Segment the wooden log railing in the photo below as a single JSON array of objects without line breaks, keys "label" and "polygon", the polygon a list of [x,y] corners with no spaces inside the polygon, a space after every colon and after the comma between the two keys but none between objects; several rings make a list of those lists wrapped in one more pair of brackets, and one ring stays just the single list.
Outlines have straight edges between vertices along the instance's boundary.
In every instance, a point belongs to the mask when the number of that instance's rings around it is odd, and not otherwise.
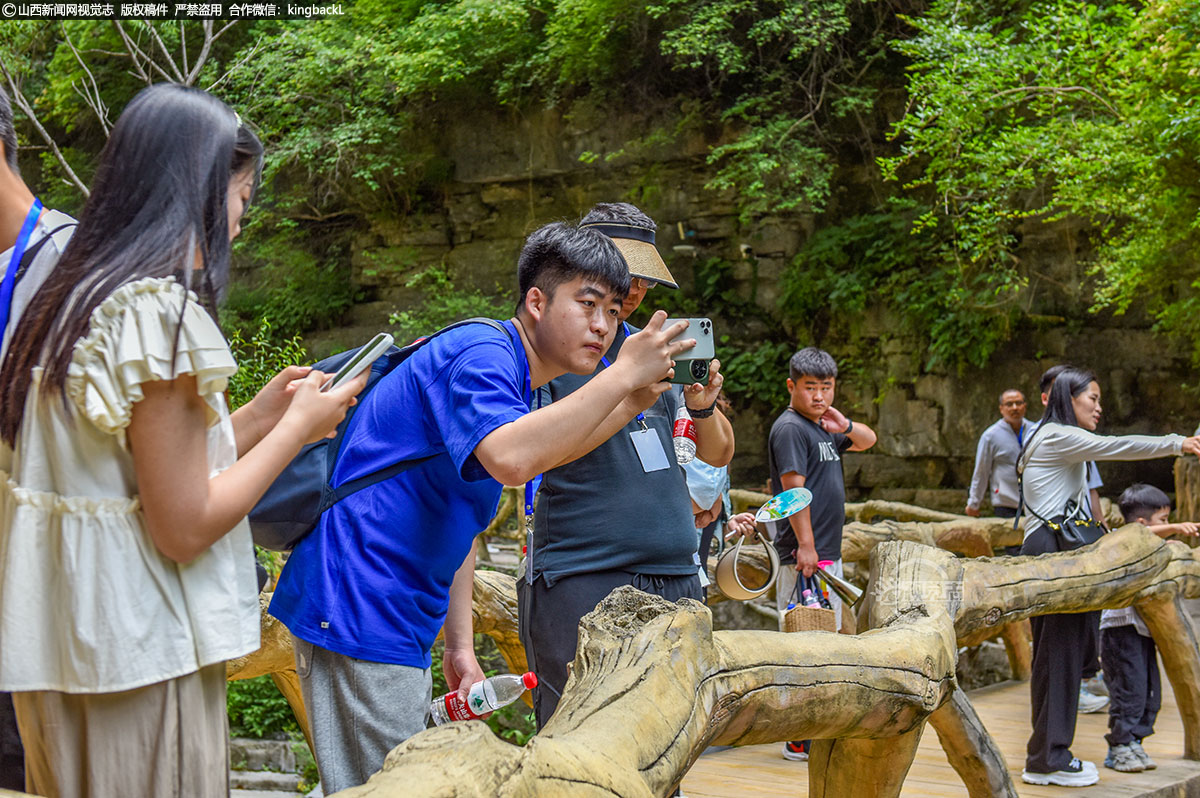
[{"label": "wooden log railing", "polygon": [[1127,527],[1078,552],[987,560],[965,559],[909,541],[888,541],[874,551],[864,613],[868,630],[857,637],[818,632],[712,631],[708,610],[686,599],[675,606],[627,587],[617,590],[581,623],[580,646],[557,712],[538,736],[522,749],[498,741],[483,723],[463,723],[425,731],[398,747],[368,784],[339,794],[346,796],[499,795],[666,796],[707,745],[756,743],[803,738],[817,739],[810,762],[810,796],[898,796],[926,723],[932,723],[971,796],[1017,796],[1001,755],[954,679],[957,646],[1001,624],[1041,614],[1134,604],[1158,637],[1184,720],[1186,758],[1200,759],[1200,710],[1195,679],[1200,670],[1194,634],[1176,598],[1200,595],[1200,565],[1184,544],[1160,541],[1141,527]]},{"label": "wooden log railing", "polygon": [[[499,741],[483,723],[455,724],[425,731],[398,747],[368,784],[339,796],[564,795],[656,796],[668,794],[707,745],[756,743],[808,738],[817,740],[810,761],[810,796],[897,796],[926,723],[931,724],[971,797],[1017,796],[1001,754],[954,678],[957,649],[1007,624],[1041,614],[1136,605],[1155,636],[1183,718],[1186,759],[1200,759],[1200,664],[1195,631],[1177,599],[1200,596],[1200,565],[1186,545],[1162,540],[1133,524],[1080,551],[1031,557],[968,559],[909,540],[879,542],[871,556],[870,580],[860,619],[866,631],[855,636],[816,632],[712,631],[708,609],[690,600],[674,605],[626,587],[615,592],[581,623],[579,651],[556,715],[524,749]],[[514,578],[497,572],[478,572],[475,593],[476,628],[493,636],[513,670],[523,668],[523,652],[516,637]],[[260,652],[230,670],[234,676],[291,668],[288,637],[273,632]]]}]

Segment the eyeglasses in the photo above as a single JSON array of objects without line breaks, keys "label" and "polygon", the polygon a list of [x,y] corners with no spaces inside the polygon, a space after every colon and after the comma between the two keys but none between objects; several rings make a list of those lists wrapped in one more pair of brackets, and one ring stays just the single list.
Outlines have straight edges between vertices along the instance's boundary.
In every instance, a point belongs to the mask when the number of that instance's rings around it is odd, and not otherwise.
[{"label": "eyeglasses", "polygon": [[1006,407],[1018,407],[1025,406],[1026,402],[1023,400],[1019,401],[1013,401],[1003,402],[1001,406]]}]

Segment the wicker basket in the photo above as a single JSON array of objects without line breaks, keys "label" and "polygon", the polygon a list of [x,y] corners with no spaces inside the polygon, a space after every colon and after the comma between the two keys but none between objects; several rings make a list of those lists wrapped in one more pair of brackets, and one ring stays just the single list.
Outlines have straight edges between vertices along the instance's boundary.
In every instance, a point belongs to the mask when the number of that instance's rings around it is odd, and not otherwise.
[{"label": "wicker basket", "polygon": [[797,605],[785,613],[784,620],[784,632],[822,631],[836,632],[836,622],[833,610],[824,608],[820,608]]}]

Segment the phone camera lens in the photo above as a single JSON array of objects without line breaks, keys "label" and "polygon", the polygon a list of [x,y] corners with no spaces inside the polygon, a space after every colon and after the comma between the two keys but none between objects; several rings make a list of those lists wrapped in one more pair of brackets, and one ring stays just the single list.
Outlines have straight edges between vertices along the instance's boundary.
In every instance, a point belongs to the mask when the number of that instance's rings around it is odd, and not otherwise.
[{"label": "phone camera lens", "polygon": [[708,372],[708,365],[706,362],[699,360],[695,360],[690,362],[690,372],[693,378],[699,381],[707,378]]}]

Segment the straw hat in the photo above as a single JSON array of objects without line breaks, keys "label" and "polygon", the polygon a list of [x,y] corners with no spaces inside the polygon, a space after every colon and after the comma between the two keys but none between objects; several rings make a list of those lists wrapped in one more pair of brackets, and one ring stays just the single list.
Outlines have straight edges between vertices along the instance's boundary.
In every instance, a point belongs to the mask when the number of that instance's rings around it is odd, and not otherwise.
[{"label": "straw hat", "polygon": [[648,228],[619,223],[598,222],[586,224],[581,226],[603,233],[612,239],[621,253],[632,276],[650,280],[674,289],[678,286],[655,246],[655,231]]}]

